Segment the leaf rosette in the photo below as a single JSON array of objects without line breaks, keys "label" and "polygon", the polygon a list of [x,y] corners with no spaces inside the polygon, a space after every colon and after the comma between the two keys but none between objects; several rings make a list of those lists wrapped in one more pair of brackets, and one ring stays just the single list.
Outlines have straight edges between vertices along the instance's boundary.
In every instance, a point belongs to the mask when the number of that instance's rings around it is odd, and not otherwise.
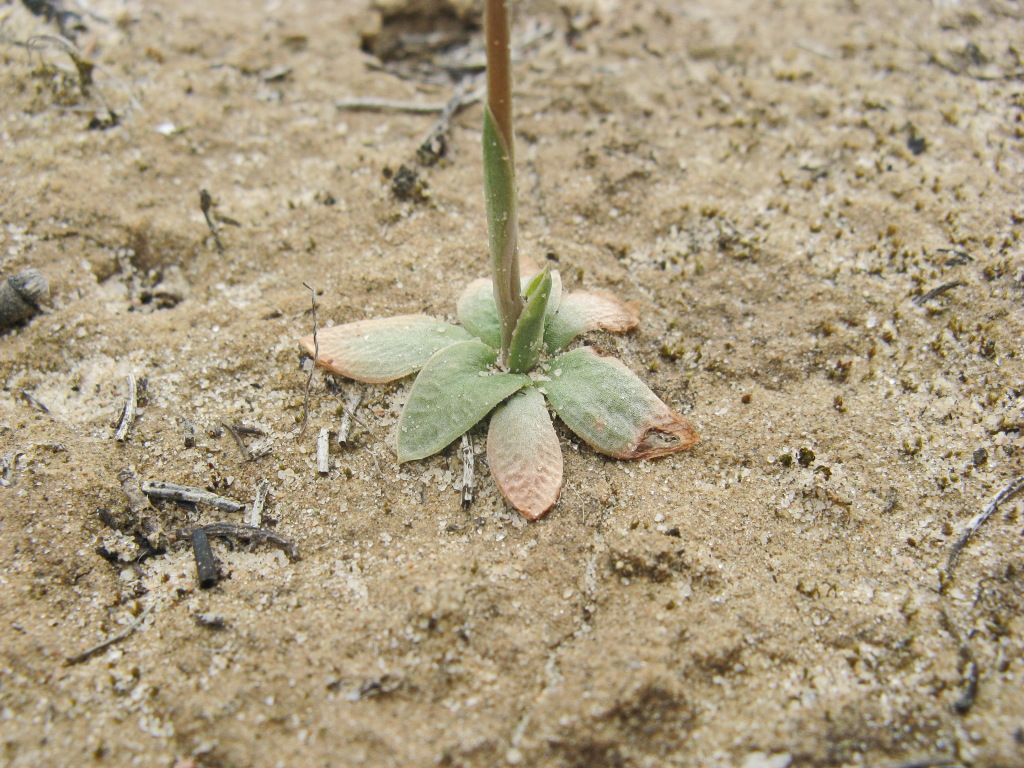
[{"label": "leaf rosette", "polygon": [[299,341],[303,349],[328,371],[362,382],[375,384],[397,380],[418,371],[397,427],[398,462],[422,459],[437,453],[490,415],[487,442],[488,463],[499,489],[512,506],[529,519],[536,520],[556,505],[562,486],[562,457],[549,406],[567,427],[597,451],[619,459],[648,459],[689,449],[700,440],[693,426],[656,396],[626,365],[587,346],[566,349],[580,336],[596,330],[618,333],[634,330],[639,321],[635,307],[604,291],[563,293],[559,274],[546,268],[522,283],[522,309],[510,338],[506,365],[499,364],[503,334],[491,279],[471,281],[456,302],[461,327],[424,315],[408,315],[376,320],[365,320],[324,329]]}]

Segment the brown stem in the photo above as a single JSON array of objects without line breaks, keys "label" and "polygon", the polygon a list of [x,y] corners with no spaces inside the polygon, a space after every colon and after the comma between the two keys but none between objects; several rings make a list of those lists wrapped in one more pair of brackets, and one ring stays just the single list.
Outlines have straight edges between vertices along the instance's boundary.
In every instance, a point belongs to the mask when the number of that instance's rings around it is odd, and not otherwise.
[{"label": "brown stem", "polygon": [[509,10],[507,0],[484,0],[484,31],[487,62],[487,111],[493,120],[492,149],[501,154],[501,163],[487,163],[488,147],[485,145],[485,190],[487,198],[493,287],[500,320],[502,342],[501,359],[507,365],[510,342],[522,310],[518,253],[518,225],[514,157],[514,137],[512,125],[512,89]]},{"label": "brown stem", "polygon": [[509,13],[507,0],[486,0],[484,11],[484,31],[486,42],[486,57],[487,103],[495,119],[497,125],[511,153],[513,153],[512,106],[511,46]]}]

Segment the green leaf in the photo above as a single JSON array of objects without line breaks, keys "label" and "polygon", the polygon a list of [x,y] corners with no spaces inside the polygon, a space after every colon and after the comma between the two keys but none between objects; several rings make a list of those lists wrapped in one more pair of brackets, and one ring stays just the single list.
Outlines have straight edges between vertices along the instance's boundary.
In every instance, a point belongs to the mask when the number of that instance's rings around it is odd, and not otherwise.
[{"label": "green leaf", "polygon": [[500,349],[501,343],[500,323],[494,298],[492,280],[484,278],[473,281],[464,289],[457,302],[457,313],[459,320],[468,331],[495,349]]},{"label": "green leaf", "polygon": [[526,289],[526,303],[514,331],[509,349],[508,364],[511,371],[515,373],[527,373],[538,363],[543,346],[543,338],[546,310],[552,291],[552,281],[550,270],[546,268],[531,280]]},{"label": "green leaf", "polygon": [[535,387],[527,387],[514,395],[496,408],[490,419],[487,442],[487,456],[491,472],[501,492],[517,511],[530,520],[535,520],[551,509],[558,500],[562,486],[563,462],[560,445],[541,393]]},{"label": "green leaf", "polygon": [[572,292],[563,297],[557,310],[548,321],[545,331],[544,340],[549,353],[553,353],[565,347],[578,336],[584,333],[596,330],[603,330],[616,333],[628,331],[637,327],[639,320],[635,305],[623,302],[610,293],[603,291],[593,292]]},{"label": "green leaf", "polygon": [[[545,324],[547,324],[557,311],[560,305],[562,296],[562,282],[558,270],[549,270],[552,281],[550,295],[545,313]],[[546,270],[550,268],[545,267]]]},{"label": "green leaf", "polygon": [[420,369],[435,352],[452,344],[470,339],[472,335],[463,329],[425,315],[404,315],[387,318],[361,321],[319,330],[316,335],[316,344],[312,335],[302,338],[299,344],[311,356],[316,355],[318,364],[332,372],[366,383],[383,383],[403,377]]},{"label": "green leaf", "polygon": [[507,352],[522,306],[519,294],[519,270],[517,245],[518,223],[515,174],[511,148],[499,129],[489,107],[485,107],[483,126],[483,157],[485,193],[488,224],[491,270],[500,325],[503,352]]},{"label": "green leaf", "polygon": [[[457,302],[457,314],[462,325],[474,335],[496,349],[500,349],[501,341],[500,323],[494,298],[492,280],[481,278],[469,283],[460,296]],[[551,271],[552,285],[545,315],[545,322],[548,322],[558,309],[562,294],[562,283],[558,271]],[[530,281],[524,278],[521,282],[525,291]]]},{"label": "green leaf", "polygon": [[454,344],[443,349],[429,359],[414,382],[398,424],[398,459],[400,463],[426,457],[438,452],[471,428],[507,397],[530,383],[530,379],[522,375],[493,372],[498,353],[481,341],[474,339]]},{"label": "green leaf", "polygon": [[690,448],[698,442],[699,438],[693,426],[665,404],[631,371],[615,358],[599,356],[591,347],[582,347],[560,355],[551,361],[547,380],[538,383],[556,413],[569,428],[598,451],[621,459],[642,459],[665,455]]}]

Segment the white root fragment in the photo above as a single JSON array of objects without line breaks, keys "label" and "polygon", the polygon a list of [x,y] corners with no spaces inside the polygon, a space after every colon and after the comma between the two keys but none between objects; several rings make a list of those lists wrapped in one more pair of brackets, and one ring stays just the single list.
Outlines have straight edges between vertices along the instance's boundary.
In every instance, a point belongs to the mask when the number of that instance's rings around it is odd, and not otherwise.
[{"label": "white root fragment", "polygon": [[463,508],[468,508],[473,504],[475,489],[474,460],[474,453],[471,439],[468,434],[464,434],[461,439],[460,451],[463,465],[462,496],[462,504]]},{"label": "white root fragment", "polygon": [[137,403],[138,393],[137,382],[133,374],[128,374],[126,379],[127,385],[127,394],[125,404],[120,421],[114,436],[118,442],[123,442],[127,439],[129,431],[135,420],[137,413]]},{"label": "white root fragment", "polygon": [[254,527],[260,527],[262,522],[262,516],[270,486],[269,482],[265,479],[261,479],[257,487],[256,495],[252,504],[246,512],[244,519],[244,524]]},{"label": "white root fragment", "polygon": [[330,434],[328,428],[320,428],[317,443],[317,466],[319,474],[324,475],[328,474],[330,470],[329,461],[329,438]]}]

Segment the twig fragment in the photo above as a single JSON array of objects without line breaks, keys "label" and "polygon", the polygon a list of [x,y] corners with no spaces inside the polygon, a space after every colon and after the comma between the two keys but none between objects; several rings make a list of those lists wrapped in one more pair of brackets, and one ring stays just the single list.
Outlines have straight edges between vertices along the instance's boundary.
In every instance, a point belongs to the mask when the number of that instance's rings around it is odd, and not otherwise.
[{"label": "twig fragment", "polygon": [[969,658],[967,662],[966,684],[962,693],[954,702],[952,706],[953,710],[958,714],[965,714],[970,710],[974,703],[977,696],[979,684],[979,670],[977,662],[973,658]]},{"label": "twig fragment", "polygon": [[126,468],[119,471],[118,478],[123,492],[128,502],[128,515],[107,510],[100,510],[100,518],[108,526],[125,534],[134,534],[143,537],[154,552],[161,552],[167,549],[168,540],[154,508],[140,487],[137,475],[131,470]]},{"label": "twig fragment", "polygon": [[254,501],[245,514],[244,521],[246,525],[259,528],[262,522],[262,516],[270,486],[269,482],[262,478],[257,487],[256,495]]},{"label": "twig fragment", "polygon": [[149,499],[143,492],[139,485],[137,476],[131,469],[123,469],[118,474],[118,478],[121,484],[122,489],[127,499],[130,512],[137,518],[147,515],[152,509]]},{"label": "twig fragment", "polygon": [[136,379],[134,375],[130,373],[126,376],[127,391],[126,400],[120,421],[114,436],[116,441],[123,442],[127,439],[128,433],[134,423],[137,413],[138,388]]},{"label": "twig fragment", "polygon": [[946,292],[955,288],[965,286],[966,283],[959,281],[952,281],[941,285],[921,295],[914,298],[911,302],[917,305],[922,305],[926,302]]},{"label": "twig fragment", "polygon": [[[450,131],[452,118],[466,107],[482,100],[485,92],[483,88],[479,87],[470,91],[466,80],[462,80],[457,84],[454,95],[444,106],[437,120],[422,140],[417,150],[417,159],[423,166],[430,166],[436,164],[438,160],[446,154],[447,148],[447,137]],[[475,83],[477,78],[466,78]]]},{"label": "twig fragment", "polygon": [[313,317],[313,330],[314,352],[313,361],[306,381],[303,408],[303,416],[299,434],[300,439],[304,434],[308,421],[310,396],[312,381],[319,359],[318,328],[318,324],[316,294],[315,290],[304,281],[303,286],[309,290],[311,294],[311,309]]},{"label": "twig fragment", "polygon": [[299,560],[300,556],[297,546],[290,540],[272,531],[262,528],[245,525],[240,525],[222,522],[218,522],[203,526],[203,530],[210,536],[233,539],[239,541],[271,544],[283,550],[288,558],[293,561]]},{"label": "twig fragment", "polygon": [[211,549],[207,532],[201,527],[196,527],[192,533],[192,543],[197,572],[198,584],[201,589],[209,589],[216,585],[219,580],[216,562]]},{"label": "twig fragment", "polygon": [[996,496],[975,518],[971,520],[958,541],[954,544],[949,556],[945,577],[945,584],[951,583],[961,553],[971,536],[978,531],[983,524],[997,511],[1000,506],[1014,497],[1024,489],[1024,476],[1019,476],[1000,492]]},{"label": "twig fragment", "polygon": [[90,658],[94,655],[117,643],[131,635],[143,622],[153,609],[153,604],[146,607],[134,621],[125,629],[119,633],[93,646],[82,652],[66,658],[66,664],[70,666],[83,662]]},{"label": "twig fragment", "polygon": [[200,189],[200,206],[209,229],[214,240],[215,245],[219,253],[223,253],[224,249],[223,245],[219,237],[219,233],[211,215],[212,199],[209,193],[204,189]]},{"label": "twig fragment", "polygon": [[342,417],[337,436],[337,443],[342,446],[347,446],[348,444],[352,421],[355,413],[361,403],[362,395],[361,391],[352,392],[344,405]]},{"label": "twig fragment", "polygon": [[227,512],[238,512],[244,510],[244,505],[233,500],[213,493],[204,489],[156,481],[146,481],[141,484],[141,491],[151,497],[186,503],[206,504]]},{"label": "twig fragment", "polygon": [[50,413],[50,409],[43,403],[36,398],[29,392],[26,390],[22,390],[19,394],[30,406],[44,413]]},{"label": "twig fragment", "polygon": [[460,450],[463,466],[462,495],[462,508],[467,509],[473,504],[475,488],[474,465],[474,453],[471,439],[467,433],[462,435]]},{"label": "twig fragment", "polygon": [[419,114],[426,114],[445,111],[447,104],[438,102],[421,102],[364,97],[360,98],[340,99],[335,105],[338,110],[355,111],[386,111],[409,112]]},{"label": "twig fragment", "polygon": [[254,456],[235,427],[225,422],[221,422],[222,426],[226,429],[235,441],[241,452],[245,461],[253,461]]},{"label": "twig fragment", "polygon": [[236,420],[232,425],[235,431],[236,431],[240,434],[260,436],[266,436],[267,434],[266,430],[258,426],[250,425]]},{"label": "twig fragment", "polygon": [[326,475],[330,472],[329,455],[329,438],[330,434],[328,428],[321,428],[318,433],[317,446],[317,465],[318,473],[322,475]]}]

